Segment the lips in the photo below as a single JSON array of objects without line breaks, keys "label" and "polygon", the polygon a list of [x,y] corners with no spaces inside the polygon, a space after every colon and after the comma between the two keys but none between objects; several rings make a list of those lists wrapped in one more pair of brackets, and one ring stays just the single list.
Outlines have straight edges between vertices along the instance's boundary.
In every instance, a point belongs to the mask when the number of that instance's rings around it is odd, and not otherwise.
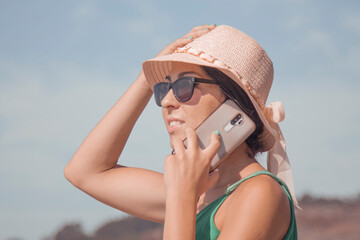
[{"label": "lips", "polygon": [[171,133],[175,132],[175,130],[184,124],[184,121],[180,120],[181,119],[169,118],[168,121],[168,132]]}]

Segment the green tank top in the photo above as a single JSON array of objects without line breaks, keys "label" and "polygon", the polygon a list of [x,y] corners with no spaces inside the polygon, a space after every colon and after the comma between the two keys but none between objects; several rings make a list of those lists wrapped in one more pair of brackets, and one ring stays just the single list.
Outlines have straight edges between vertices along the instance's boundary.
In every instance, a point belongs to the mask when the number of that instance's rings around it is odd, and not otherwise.
[{"label": "green tank top", "polygon": [[289,199],[290,204],[291,208],[291,220],[289,228],[284,240],[297,240],[297,231],[295,215],[293,202],[289,190],[284,182],[271,173],[267,171],[258,171],[240,180],[226,189],[225,194],[220,197],[207,206],[198,213],[196,219],[196,240],[215,240],[219,236],[220,232],[217,228],[214,222],[214,217],[217,211],[224,201],[240,184],[248,179],[259,175],[264,174],[268,175],[274,178],[282,187],[285,191]]}]

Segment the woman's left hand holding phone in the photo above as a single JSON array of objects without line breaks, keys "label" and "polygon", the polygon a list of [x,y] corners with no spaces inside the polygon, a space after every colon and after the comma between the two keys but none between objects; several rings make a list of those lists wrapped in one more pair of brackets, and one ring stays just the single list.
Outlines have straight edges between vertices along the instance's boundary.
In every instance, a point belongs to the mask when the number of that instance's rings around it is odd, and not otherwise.
[{"label": "woman's left hand holding phone", "polygon": [[164,179],[166,191],[166,211],[165,224],[164,239],[174,239],[175,236],[179,236],[178,239],[193,239],[195,236],[195,229],[197,202],[198,198],[217,181],[219,175],[217,169],[209,174],[211,160],[219,149],[220,145],[220,137],[214,132],[211,137],[211,143],[207,148],[203,149],[200,148],[197,140],[197,136],[194,130],[190,128],[186,128],[186,136],[189,142],[186,149],[180,138],[174,138],[173,146],[176,154],[167,156],[165,161],[164,172]]}]

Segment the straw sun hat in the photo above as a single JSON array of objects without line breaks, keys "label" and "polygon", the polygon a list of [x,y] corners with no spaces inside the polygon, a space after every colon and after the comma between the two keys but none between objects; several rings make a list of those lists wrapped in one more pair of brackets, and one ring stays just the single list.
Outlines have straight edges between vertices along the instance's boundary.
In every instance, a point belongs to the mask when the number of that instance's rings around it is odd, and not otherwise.
[{"label": "straw sun hat", "polygon": [[290,190],[295,205],[297,205],[294,190],[290,165],[287,157],[285,141],[278,125],[285,117],[285,113],[281,102],[276,102],[265,105],[273,80],[273,66],[272,62],[264,50],[254,39],[242,32],[230,26],[220,25],[206,34],[194,40],[185,46],[177,49],[174,53],[157,57],[144,62],[143,65],[144,74],[150,86],[165,80],[165,78],[170,72],[173,62],[181,62],[216,68],[224,73],[239,85],[248,95],[265,127],[264,132],[261,136],[263,147],[262,151],[268,151],[268,155],[267,164],[268,170],[277,176],[285,182]]}]

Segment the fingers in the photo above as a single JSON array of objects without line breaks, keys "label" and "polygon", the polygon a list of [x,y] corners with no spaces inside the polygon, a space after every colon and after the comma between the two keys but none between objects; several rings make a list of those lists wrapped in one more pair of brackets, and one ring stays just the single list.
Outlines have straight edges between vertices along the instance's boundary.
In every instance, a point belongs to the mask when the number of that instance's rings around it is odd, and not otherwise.
[{"label": "fingers", "polygon": [[215,155],[219,149],[221,144],[220,140],[220,134],[216,134],[219,132],[217,131],[215,132],[213,132],[211,136],[211,141],[209,145],[204,149],[204,153],[206,153],[211,160]]},{"label": "fingers", "polygon": [[197,136],[195,130],[189,127],[188,126],[185,130],[186,135],[187,139],[187,149],[191,151],[194,151],[198,149],[198,143]]},{"label": "fingers", "polygon": [[[207,159],[212,160],[212,159],[215,155],[219,149],[221,144],[220,141],[220,135],[217,135],[218,131],[211,133],[211,136],[210,143],[203,151],[204,154],[207,155]],[[186,135],[187,139],[187,150],[192,151],[196,151],[200,150],[200,149],[196,132],[191,128],[187,127],[185,130]]]},{"label": "fingers", "polygon": [[186,34],[182,37],[178,39],[171,43],[167,46],[158,54],[155,56],[160,56],[170,54],[174,52],[177,48],[179,48],[183,47],[195,39],[207,33],[216,27],[216,25],[214,24],[207,24],[205,25],[197,26],[193,28],[190,32]]},{"label": "fingers", "polygon": [[173,141],[173,145],[174,149],[176,155],[180,157],[183,156],[185,149],[185,148],[182,141],[179,137],[174,137]]},{"label": "fingers", "polygon": [[[220,141],[220,137],[217,133],[218,131],[212,133],[209,145],[202,151],[199,146],[198,141],[197,135],[194,129],[187,127],[185,131],[187,139],[187,147],[186,149],[180,137],[174,137],[173,144],[174,149],[176,156],[180,159],[184,157],[186,158],[189,157],[194,160],[195,159],[198,161],[203,158],[203,163],[208,166],[215,155],[219,149],[221,144]],[[203,157],[199,156],[203,155]]]},{"label": "fingers", "polygon": [[191,38],[192,40],[201,36],[205,34],[215,28],[217,26],[214,24],[207,24],[205,25],[197,26],[193,28],[190,32],[184,35],[183,38],[187,39]]},{"label": "fingers", "polygon": [[194,27],[193,28],[189,33],[192,33],[201,31],[206,30],[208,31],[213,29],[217,26],[214,24],[205,24],[207,25],[203,25]]},{"label": "fingers", "polygon": [[182,47],[186,45],[192,41],[194,40],[191,38],[179,38],[170,44],[166,47],[158,54],[155,56],[160,56],[170,54],[174,52],[177,48]]}]

